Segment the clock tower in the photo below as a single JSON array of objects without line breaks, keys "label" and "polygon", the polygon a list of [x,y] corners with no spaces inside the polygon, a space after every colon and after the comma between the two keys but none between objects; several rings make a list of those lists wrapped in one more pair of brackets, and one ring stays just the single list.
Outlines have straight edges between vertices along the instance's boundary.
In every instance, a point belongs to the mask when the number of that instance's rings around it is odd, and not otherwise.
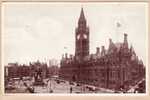
[{"label": "clock tower", "polygon": [[76,59],[81,60],[82,60],[87,56],[89,55],[89,27],[87,27],[86,22],[86,20],[84,14],[83,7],[81,10],[80,16],[78,21],[78,25],[75,31],[75,55]]}]

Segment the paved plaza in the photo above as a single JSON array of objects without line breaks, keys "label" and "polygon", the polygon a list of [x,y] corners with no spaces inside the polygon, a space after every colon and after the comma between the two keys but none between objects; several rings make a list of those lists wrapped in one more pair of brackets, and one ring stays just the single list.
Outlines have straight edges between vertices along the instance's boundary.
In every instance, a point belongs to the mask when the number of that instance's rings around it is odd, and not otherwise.
[{"label": "paved plaza", "polygon": [[[24,85],[25,82],[29,87],[34,87],[34,93],[112,93],[113,91],[105,89],[99,88],[98,90],[94,91],[90,91],[89,89],[85,88],[85,85],[76,86],[78,85],[75,83],[71,84],[67,81],[62,81],[58,83],[57,82],[56,80],[52,79],[50,81],[50,85],[47,84],[48,79],[44,79],[44,81],[45,85],[43,86],[34,86],[32,85],[33,81],[18,81],[20,80],[13,82],[12,86],[13,84],[14,89],[4,91],[7,93],[29,93],[29,92],[25,86]],[[69,89],[72,87],[72,90]]]},{"label": "paved plaza", "polygon": [[[70,84],[70,82],[62,80],[59,80],[59,83],[58,80],[54,79],[45,79],[43,80],[45,84],[46,85],[33,86],[33,82],[35,81],[31,80],[26,80],[22,81],[18,80],[11,82],[9,82],[9,84],[11,83],[11,86],[8,85],[9,89],[5,89],[5,93],[31,93],[28,89],[24,84],[25,82],[29,88],[34,88],[34,93],[78,93],[76,94],[81,93],[114,93],[115,91],[103,88],[82,84],[78,85],[75,82]],[[133,93],[136,87],[137,89],[138,85],[138,84],[143,82],[144,80],[144,79],[140,81],[137,84],[137,85],[131,87],[131,89],[126,92],[130,93]],[[90,87],[90,89],[88,88],[86,87]]]}]

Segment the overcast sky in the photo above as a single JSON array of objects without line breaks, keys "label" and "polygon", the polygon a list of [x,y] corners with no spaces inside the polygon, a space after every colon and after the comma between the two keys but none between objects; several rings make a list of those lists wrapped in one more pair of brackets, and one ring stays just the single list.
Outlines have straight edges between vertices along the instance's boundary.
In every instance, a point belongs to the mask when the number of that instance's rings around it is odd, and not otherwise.
[{"label": "overcast sky", "polygon": [[[107,49],[109,43],[108,39],[111,38],[115,42],[123,42],[123,33],[127,33],[128,35],[129,46],[132,44],[139,58],[143,60],[144,64],[146,63],[146,29],[146,22],[147,5],[143,3],[138,3],[134,4],[128,3],[72,3],[6,3],[2,5],[3,7],[2,11],[3,11],[2,23],[3,31],[2,37],[3,41],[3,50],[4,64],[11,62],[27,63],[30,61],[35,61],[39,59],[41,61],[45,61],[52,58],[57,59],[61,59],[61,57],[64,52],[68,52],[70,54],[74,54],[75,44],[75,28],[76,28],[81,9],[83,6],[85,16],[87,20],[87,23],[90,28],[90,53],[95,53],[97,47],[104,45]],[[120,27],[117,27],[116,23],[120,23]]]}]

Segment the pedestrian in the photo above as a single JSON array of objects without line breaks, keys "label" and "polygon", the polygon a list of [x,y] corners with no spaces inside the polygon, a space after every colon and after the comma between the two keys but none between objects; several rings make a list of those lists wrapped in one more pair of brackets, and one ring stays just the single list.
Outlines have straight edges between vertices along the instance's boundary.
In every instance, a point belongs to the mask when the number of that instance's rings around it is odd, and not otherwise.
[{"label": "pedestrian", "polygon": [[72,93],[73,89],[71,85],[70,89],[70,93]]},{"label": "pedestrian", "polygon": [[50,78],[47,82],[47,86],[48,92],[52,93],[54,91],[50,88],[52,88],[51,85],[52,87],[51,82]]}]

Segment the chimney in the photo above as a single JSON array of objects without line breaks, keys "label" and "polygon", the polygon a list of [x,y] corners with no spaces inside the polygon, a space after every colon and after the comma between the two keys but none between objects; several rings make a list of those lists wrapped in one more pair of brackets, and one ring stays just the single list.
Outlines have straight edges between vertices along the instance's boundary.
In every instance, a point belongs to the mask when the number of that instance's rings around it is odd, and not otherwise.
[{"label": "chimney", "polygon": [[109,42],[110,45],[112,43],[112,39],[110,37]]},{"label": "chimney", "polygon": [[105,47],[104,46],[101,47],[102,49],[103,52],[105,49]]},{"label": "chimney", "polygon": [[64,59],[64,54],[62,54],[62,59]]},{"label": "chimney", "polygon": [[100,52],[100,48],[98,46],[96,49],[96,54],[99,54]]},{"label": "chimney", "polygon": [[124,33],[124,47],[127,48],[128,48],[128,44],[127,35],[128,34]]},{"label": "chimney", "polygon": [[67,59],[68,58],[68,54],[66,52],[65,54],[65,58]]},{"label": "chimney", "polygon": [[129,42],[127,40],[127,35],[128,34],[124,33],[124,43],[125,43]]},{"label": "chimney", "polygon": [[109,49],[111,49],[112,45],[112,39],[110,37],[109,42]]},{"label": "chimney", "polygon": [[102,48],[101,55],[102,56],[106,55],[105,54],[105,47],[104,46],[100,47]]}]

